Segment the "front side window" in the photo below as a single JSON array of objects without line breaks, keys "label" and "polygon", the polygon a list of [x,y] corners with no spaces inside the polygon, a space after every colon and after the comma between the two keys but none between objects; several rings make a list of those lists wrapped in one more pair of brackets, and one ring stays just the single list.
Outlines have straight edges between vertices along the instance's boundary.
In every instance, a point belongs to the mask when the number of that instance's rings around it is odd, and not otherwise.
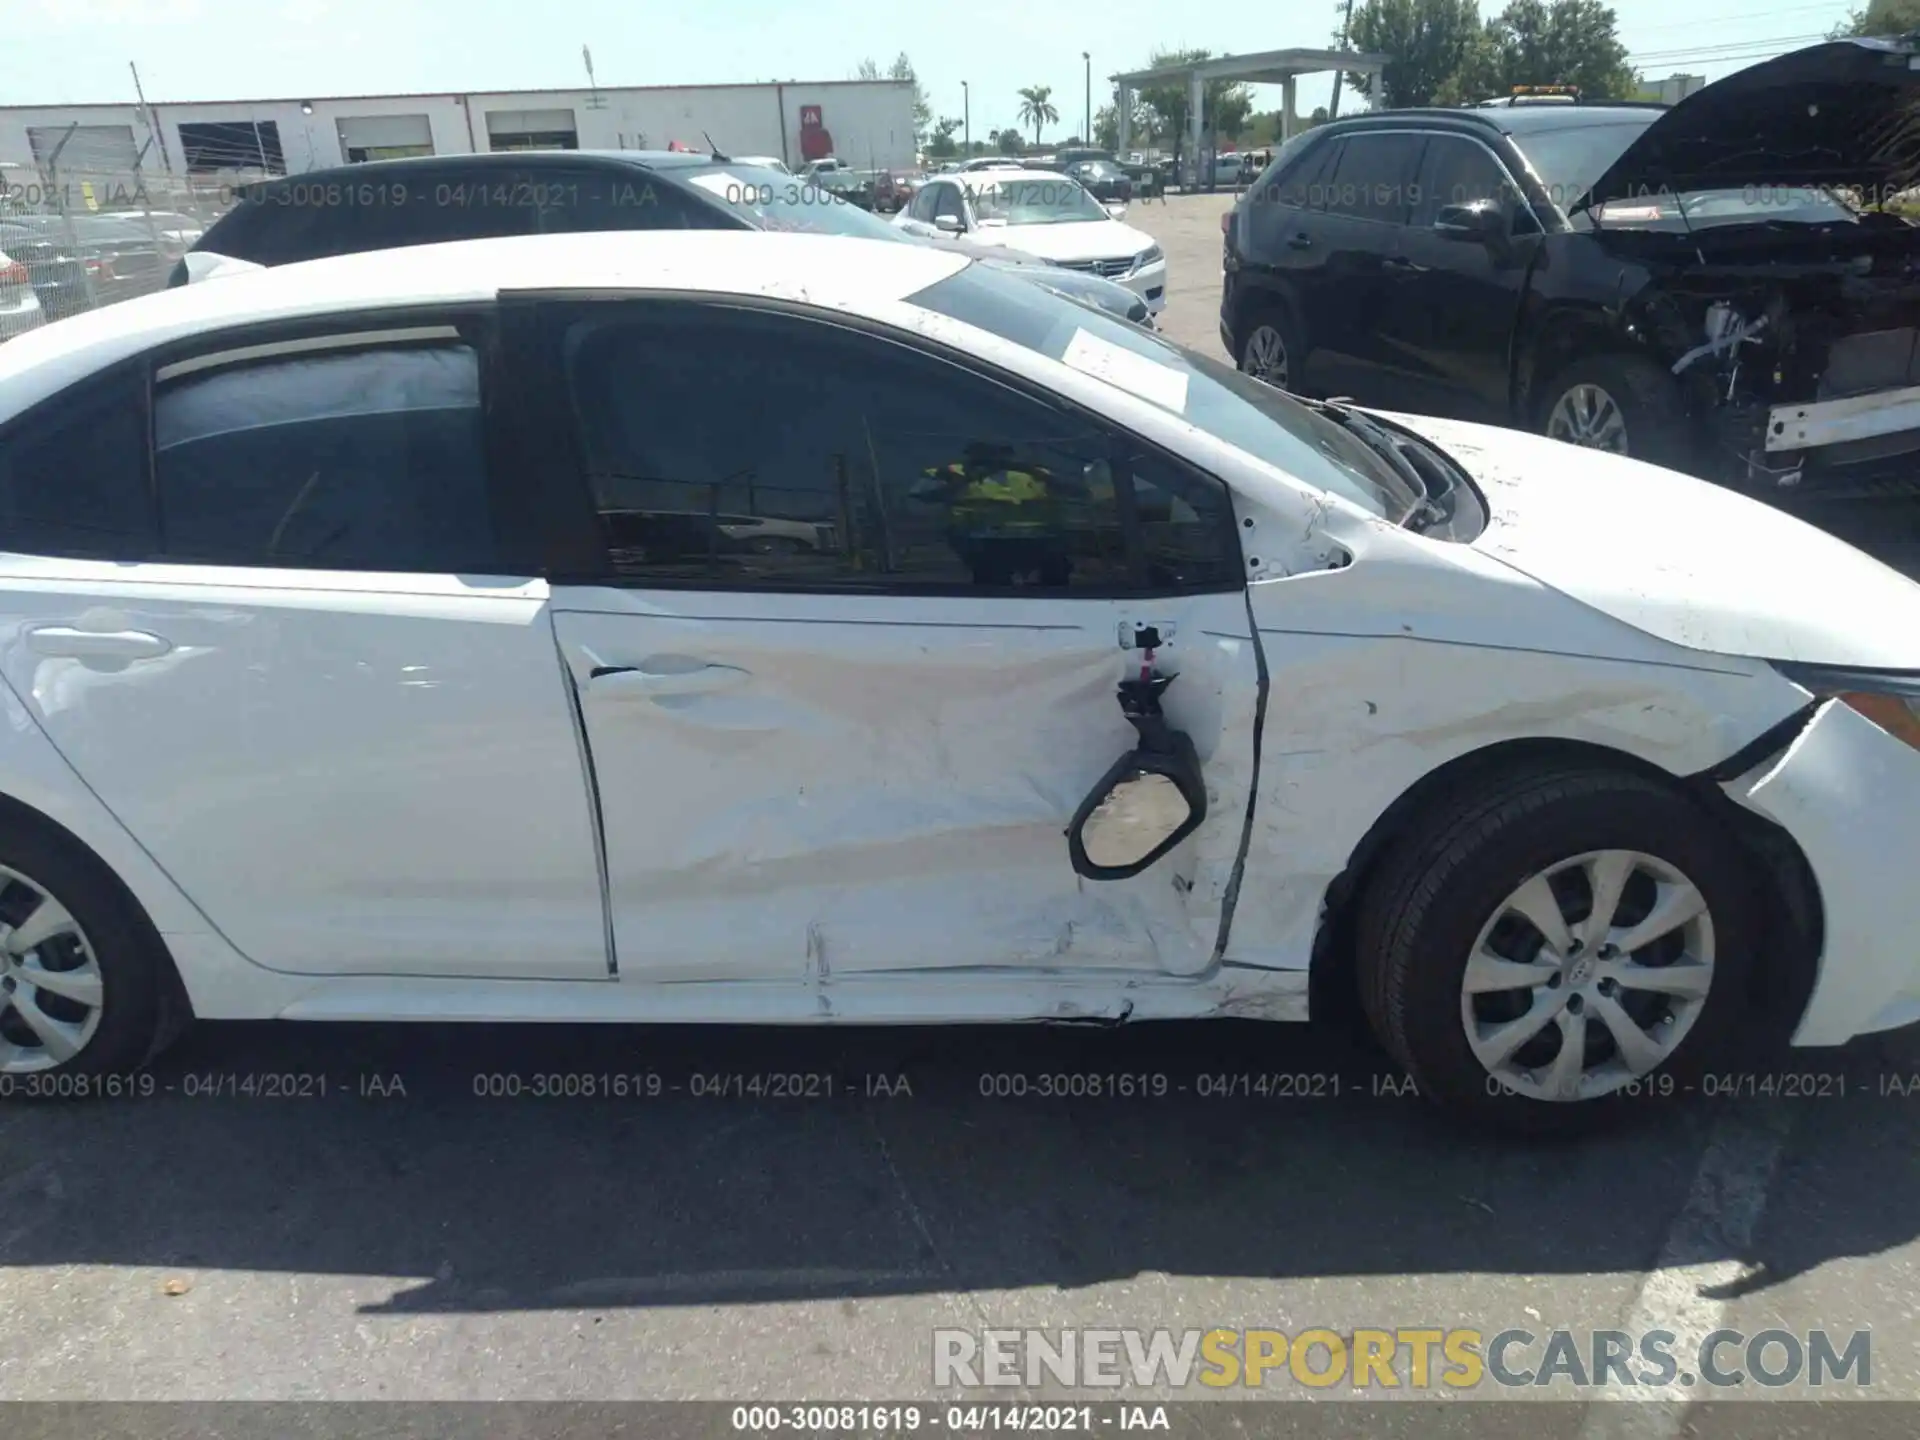
[{"label": "front side window", "polygon": [[1416,497],[1390,466],[1348,432],[1277,389],[1153,333],[977,263],[909,297],[911,303],[974,326],[1116,385],[1173,413],[1196,428],[1311,487],[1335,494],[1397,524],[1417,505]]},{"label": "front side window", "polygon": [[975,212],[983,223],[996,221],[1011,225],[1034,225],[1102,221],[1110,217],[1086,189],[1070,178],[1059,177],[1051,179],[1024,179],[1000,181],[972,188]]},{"label": "front side window", "polygon": [[1433,226],[1443,208],[1491,201],[1505,211],[1516,204],[1520,196],[1504,168],[1484,146],[1460,136],[1435,135],[1429,138],[1418,181],[1409,223],[1416,227]]},{"label": "front side window", "polygon": [[1660,112],[1645,110],[1599,123],[1520,129],[1509,134],[1552,203],[1564,211],[1571,211],[1608,169],[1649,126]]},{"label": "front side window", "polygon": [[896,342],[795,317],[702,307],[649,318],[582,320],[568,332],[563,349],[581,442],[615,580],[663,586],[906,591],[994,591],[1106,594],[1225,588],[1241,584],[1240,561],[1225,487],[1121,440],[1088,418]]},{"label": "front side window", "polygon": [[938,193],[934,202],[933,217],[937,219],[943,216],[950,217],[964,225],[965,219],[959,187],[949,184],[938,186]]},{"label": "front side window", "polygon": [[1325,209],[1330,213],[1388,223],[1401,223],[1406,217],[1424,138],[1413,133],[1362,134],[1348,135],[1332,174],[1325,186]]},{"label": "front side window", "polygon": [[0,432],[0,550],[61,557],[133,560],[147,559],[152,544],[153,520],[147,473],[144,376],[129,371],[88,381],[38,405]]},{"label": "front side window", "polygon": [[452,343],[302,355],[163,378],[155,396],[154,441],[163,550],[170,559],[210,564],[434,573],[487,572],[496,560],[487,484],[477,355],[467,346]]}]

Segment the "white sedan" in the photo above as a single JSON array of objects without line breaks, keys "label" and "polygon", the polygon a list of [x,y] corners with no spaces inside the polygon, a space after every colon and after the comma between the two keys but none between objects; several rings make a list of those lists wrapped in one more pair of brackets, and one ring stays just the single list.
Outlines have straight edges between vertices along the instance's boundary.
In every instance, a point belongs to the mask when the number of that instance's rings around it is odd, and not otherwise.
[{"label": "white sedan", "polygon": [[[1307,405],[1132,326],[945,250],[820,236],[651,232],[478,241],[316,261],[165,292],[49,326],[0,347],[0,704],[0,1094],[139,1066],[189,1018],[909,1023],[1307,1017],[1308,997],[1354,995],[1423,1094],[1464,1115],[1525,1125],[1603,1114],[1773,1038],[1824,1046],[1919,1019],[1920,588],[1847,546],[1757,503],[1644,464],[1503,430]],[[815,545],[759,545],[740,515],[807,529]]]},{"label": "white sedan", "polygon": [[929,226],[971,245],[1018,250],[1057,265],[1097,274],[1126,286],[1142,297],[1155,315],[1164,308],[1167,278],[1165,252],[1149,235],[1118,220],[1125,206],[1105,207],[1074,179],[1059,172],[993,169],[932,178],[893,220],[899,227],[924,232]]}]

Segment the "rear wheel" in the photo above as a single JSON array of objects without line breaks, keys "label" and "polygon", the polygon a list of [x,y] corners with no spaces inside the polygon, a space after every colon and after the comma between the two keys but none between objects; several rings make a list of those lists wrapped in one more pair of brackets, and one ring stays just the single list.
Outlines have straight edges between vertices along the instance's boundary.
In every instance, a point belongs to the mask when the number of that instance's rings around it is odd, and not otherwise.
[{"label": "rear wheel", "polygon": [[1705,1063],[1727,1054],[1742,1034],[1750,963],[1759,943],[1755,881],[1737,842],[1695,801],[1651,777],[1599,769],[1535,768],[1443,802],[1390,853],[1360,905],[1357,934],[1361,995],[1371,1026],[1426,1096],[1469,1118],[1534,1131],[1572,1128],[1617,1110],[1627,1100],[1675,1096]]},{"label": "rear wheel", "polygon": [[157,941],[123,892],[72,842],[34,828],[0,835],[0,1077],[28,1077],[53,1073],[96,1074],[138,1066],[153,1048],[162,1018],[162,965],[155,951]]}]

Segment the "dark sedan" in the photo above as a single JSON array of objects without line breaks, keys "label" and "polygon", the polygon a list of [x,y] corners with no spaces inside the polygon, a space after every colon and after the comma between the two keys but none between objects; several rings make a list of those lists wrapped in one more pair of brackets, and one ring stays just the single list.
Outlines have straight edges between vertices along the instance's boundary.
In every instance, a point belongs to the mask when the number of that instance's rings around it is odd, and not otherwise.
[{"label": "dark sedan", "polygon": [[1127,171],[1111,160],[1091,159],[1070,163],[1065,168],[1065,173],[1077,181],[1102,203],[1130,203],[1134,193],[1133,181]]}]

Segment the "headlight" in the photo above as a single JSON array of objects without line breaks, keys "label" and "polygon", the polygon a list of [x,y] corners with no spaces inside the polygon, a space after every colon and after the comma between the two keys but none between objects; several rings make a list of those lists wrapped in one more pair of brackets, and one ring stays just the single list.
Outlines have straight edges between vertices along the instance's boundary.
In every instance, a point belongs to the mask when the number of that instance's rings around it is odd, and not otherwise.
[{"label": "headlight", "polygon": [[1838,699],[1893,736],[1920,750],[1920,672],[1823,667],[1776,662],[1773,668],[1822,699]]},{"label": "headlight", "polygon": [[1161,247],[1157,245],[1153,245],[1138,255],[1135,259],[1132,271],[1137,272],[1155,263],[1161,262],[1164,258],[1164,253]]}]

